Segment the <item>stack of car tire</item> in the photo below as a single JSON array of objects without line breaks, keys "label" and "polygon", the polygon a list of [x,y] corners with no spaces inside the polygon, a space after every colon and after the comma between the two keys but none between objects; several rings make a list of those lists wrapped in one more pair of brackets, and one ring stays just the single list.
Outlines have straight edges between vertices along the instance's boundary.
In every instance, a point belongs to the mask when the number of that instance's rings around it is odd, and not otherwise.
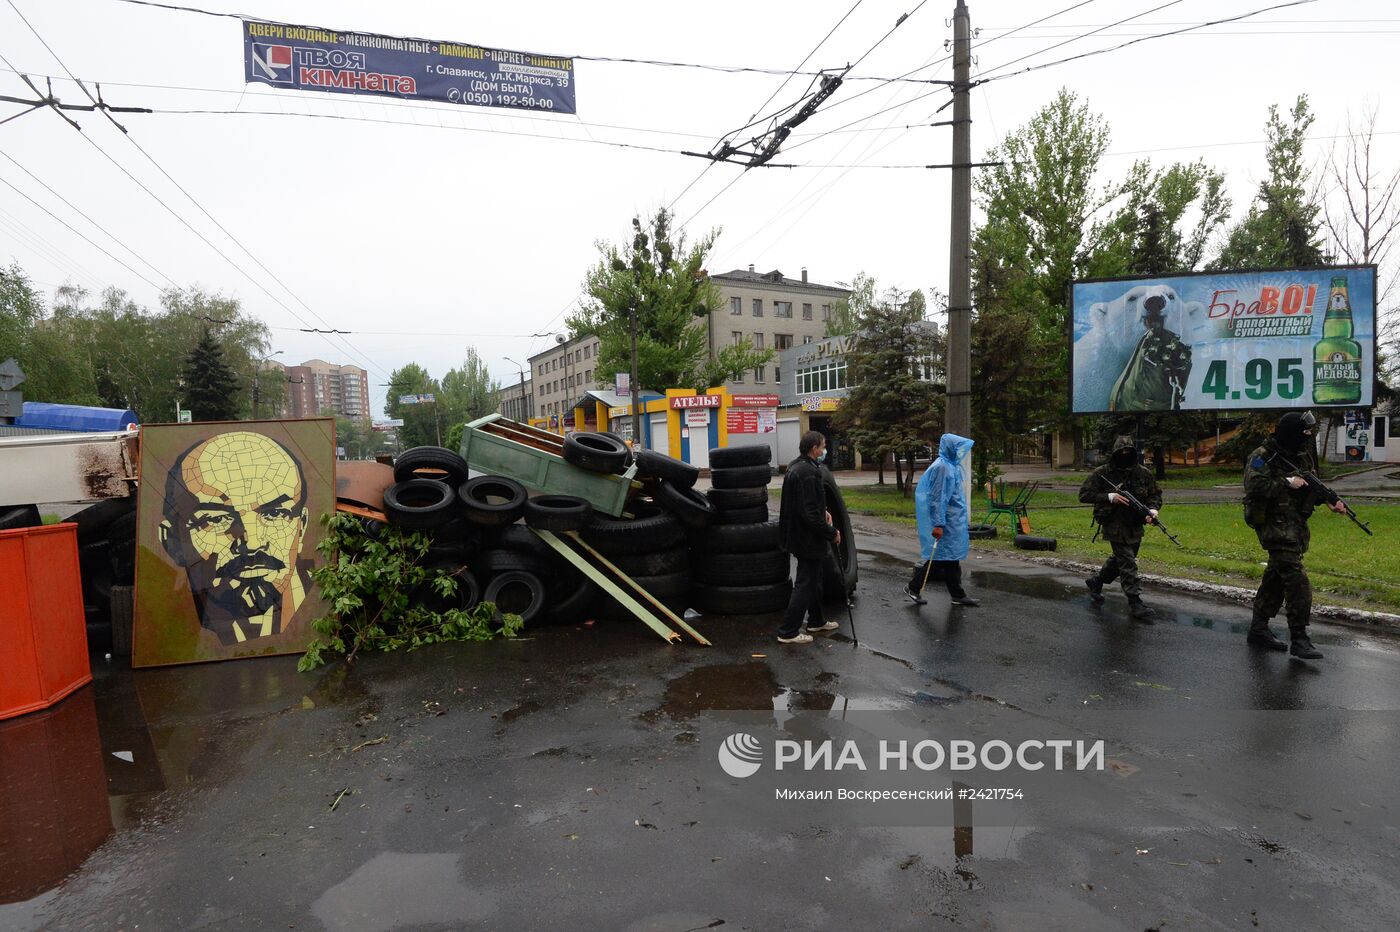
[{"label": "stack of car tire", "polygon": [[716,512],[711,526],[696,538],[693,555],[695,582],[692,595],[697,608],[706,613],[751,615],[769,613],[785,608],[791,594],[790,557],[779,548],[778,525],[768,509],[768,484],[772,477],[771,448],[764,444],[711,449],[709,456],[712,486],[707,495]]}]

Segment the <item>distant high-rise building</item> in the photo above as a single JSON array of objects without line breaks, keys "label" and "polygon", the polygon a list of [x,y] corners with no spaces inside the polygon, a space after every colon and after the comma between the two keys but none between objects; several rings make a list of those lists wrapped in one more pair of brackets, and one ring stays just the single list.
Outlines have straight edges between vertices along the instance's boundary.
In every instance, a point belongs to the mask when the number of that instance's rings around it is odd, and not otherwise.
[{"label": "distant high-rise building", "polygon": [[[352,365],[338,365],[313,358],[297,366],[288,366],[284,368],[286,379],[285,416],[292,418],[315,417],[327,412],[367,422],[371,417],[368,375],[365,369]],[[283,368],[271,362],[266,368]],[[265,406],[263,412],[266,417],[269,413]]]}]

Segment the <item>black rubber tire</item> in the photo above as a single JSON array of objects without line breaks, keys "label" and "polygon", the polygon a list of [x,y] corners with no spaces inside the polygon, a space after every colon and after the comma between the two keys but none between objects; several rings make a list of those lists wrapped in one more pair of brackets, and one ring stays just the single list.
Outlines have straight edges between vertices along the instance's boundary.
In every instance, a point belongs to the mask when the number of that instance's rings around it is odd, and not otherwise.
[{"label": "black rubber tire", "polygon": [[455,488],[465,482],[468,477],[467,462],[457,453],[441,446],[418,446],[405,451],[396,458],[393,469],[396,483],[416,478],[438,479]]},{"label": "black rubber tire", "polygon": [[132,510],[112,520],[107,529],[108,553],[115,586],[134,586],[136,552],[136,513]]},{"label": "black rubber tire", "polygon": [[767,467],[772,461],[772,449],[766,444],[712,448],[709,452],[709,465],[712,470],[762,465]]},{"label": "black rubber tire", "polygon": [[[506,613],[518,614],[524,623],[529,624],[539,617],[545,609],[547,601],[544,584],[538,575],[525,571],[509,571],[492,578],[482,595],[481,601],[495,604],[497,621]],[[506,604],[501,605],[503,594]]]},{"label": "black rubber tire", "polygon": [[676,486],[669,481],[662,479],[656,485],[655,494],[657,503],[663,508],[675,515],[680,521],[690,527],[697,528],[707,527],[715,517],[715,507],[706,496],[693,488]]},{"label": "black rubber tire", "polygon": [[464,564],[454,559],[432,559],[424,564],[424,568],[430,571],[443,571],[458,578],[458,590],[454,595],[446,596],[439,594],[430,581],[423,582],[409,594],[410,603],[420,605],[438,614],[454,609],[470,610],[481,600],[482,590],[476,575]]},{"label": "black rubber tire", "polygon": [[[636,576],[631,579],[660,601],[666,603],[689,596],[693,579],[689,571],[677,573],[653,576]],[[631,591],[629,587],[623,586],[623,590],[636,597],[636,593]],[[645,605],[645,600],[640,600]]]},{"label": "black rubber tire", "polygon": [[485,577],[489,579],[506,572],[523,571],[534,573],[544,579],[550,578],[554,571],[551,561],[535,554],[525,552],[508,550],[493,550],[481,555],[477,561],[478,566],[484,570]]},{"label": "black rubber tire", "polygon": [[709,614],[744,615],[767,614],[783,610],[787,606],[793,586],[789,580],[769,585],[757,586],[713,586],[698,584],[691,589],[696,609]]},{"label": "black rubber tire", "polygon": [[558,533],[581,530],[591,522],[593,512],[591,504],[584,499],[572,496],[548,494],[527,499],[524,508],[524,520],[529,527]]},{"label": "black rubber tire", "polygon": [[455,514],[457,497],[451,486],[444,482],[428,479],[411,479],[388,487],[384,492],[384,510],[389,523],[402,527],[418,529],[439,527],[451,521]]},{"label": "black rubber tire", "polygon": [[995,525],[987,524],[973,524],[969,526],[969,538],[974,540],[979,539],[994,539],[997,535],[997,530]]},{"label": "black rubber tire", "polygon": [[855,538],[849,514],[838,486],[830,471],[823,467],[822,476],[827,510],[831,513],[834,527],[840,532],[841,542],[836,548],[839,554],[846,595],[855,592],[858,582],[858,557]]},{"label": "black rubber tire", "polygon": [[734,489],[723,489],[713,488],[707,491],[707,496],[717,509],[722,511],[731,509],[751,507],[761,505],[767,505],[769,500],[769,491],[766,485]]},{"label": "black rubber tire", "polygon": [[557,559],[557,555],[551,546],[545,542],[526,526],[517,524],[501,528],[485,542],[483,549],[490,553],[505,551],[526,554],[547,565],[552,560]]},{"label": "black rubber tire", "polygon": [[723,586],[751,586],[770,585],[790,578],[791,558],[786,552],[779,550],[753,553],[733,553],[713,552],[702,555],[694,563],[696,577],[708,583]]},{"label": "black rubber tire", "polygon": [[713,521],[716,525],[752,524],[764,523],[770,520],[770,514],[766,504],[753,507],[729,509],[717,512]]},{"label": "black rubber tire", "polygon": [[20,529],[41,526],[42,518],[36,505],[27,505],[0,509],[0,530]]},{"label": "black rubber tire", "polygon": [[580,532],[583,539],[605,555],[646,553],[652,551],[673,549],[685,543],[685,526],[669,512],[638,505],[637,517],[629,520],[594,514],[594,522]]},{"label": "black rubber tire", "polygon": [[481,537],[481,529],[460,514],[450,521],[432,531],[432,542],[434,547],[445,546],[462,547],[469,551],[476,549]]},{"label": "black rubber tire", "polygon": [[712,525],[705,536],[705,548],[708,552],[753,553],[779,549],[778,521],[771,521],[761,524]]},{"label": "black rubber tire", "polygon": [[575,431],[566,434],[563,446],[563,458],[571,464],[590,471],[606,473],[619,473],[625,471],[631,460],[631,452],[623,442],[615,437],[596,432]]},{"label": "black rubber tire", "polygon": [[655,451],[643,449],[637,451],[635,455],[638,475],[642,477],[648,477],[664,480],[681,489],[688,489],[694,486],[700,474],[699,468],[683,461]]},{"label": "black rubber tire", "polygon": [[109,598],[109,614],[112,645],[111,650],[114,656],[130,656],[132,640],[134,601],[134,587],[128,586],[113,586]]},{"label": "black rubber tire", "polygon": [[629,577],[644,576],[659,576],[688,571],[692,565],[691,551],[684,546],[671,549],[630,554],[618,554],[607,559]]},{"label": "black rubber tire", "polygon": [[546,611],[547,620],[553,624],[566,624],[577,623],[587,620],[596,601],[600,590],[595,584],[581,577],[581,582],[574,592],[558,599],[552,600]]},{"label": "black rubber tire", "polygon": [[749,488],[763,486],[767,486],[772,477],[772,471],[769,466],[759,465],[728,468],[711,468],[711,485],[717,489]]},{"label": "black rubber tire", "polygon": [[[522,516],[528,495],[524,486],[512,479],[496,476],[480,476],[467,481],[460,486],[458,493],[465,517],[472,523],[487,527],[499,527],[513,524]],[[503,501],[490,501],[489,498],[497,498]]]},{"label": "black rubber tire", "polygon": [[[112,521],[135,510],[135,497],[102,501],[84,508],[65,519],[65,523],[73,523],[77,525],[77,539],[79,546],[105,538],[109,527]],[[4,513],[10,509],[0,509],[0,528],[6,528]]]},{"label": "black rubber tire", "polygon": [[1057,539],[1048,537],[1018,534],[1013,539],[1013,545],[1019,549],[1041,551],[1053,551],[1057,549]]}]

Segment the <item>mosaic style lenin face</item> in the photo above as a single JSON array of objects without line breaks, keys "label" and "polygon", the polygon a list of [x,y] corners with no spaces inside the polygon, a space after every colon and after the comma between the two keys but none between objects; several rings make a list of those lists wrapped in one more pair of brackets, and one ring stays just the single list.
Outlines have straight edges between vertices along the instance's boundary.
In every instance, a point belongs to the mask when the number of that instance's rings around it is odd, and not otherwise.
[{"label": "mosaic style lenin face", "polygon": [[173,561],[185,569],[202,626],[216,633],[224,645],[280,633],[305,598],[309,583],[298,561],[307,522],[306,487],[300,464],[281,444],[259,433],[234,431],[213,436],[182,454],[168,474],[160,540]]}]

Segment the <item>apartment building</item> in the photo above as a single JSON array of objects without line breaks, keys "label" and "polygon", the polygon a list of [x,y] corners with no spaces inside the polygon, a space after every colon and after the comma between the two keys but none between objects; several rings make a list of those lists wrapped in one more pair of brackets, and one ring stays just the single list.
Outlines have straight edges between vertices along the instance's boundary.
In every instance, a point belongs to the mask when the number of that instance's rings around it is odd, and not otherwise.
[{"label": "apartment building", "polygon": [[596,369],[600,340],[596,335],[585,335],[558,343],[548,349],[529,358],[530,374],[526,387],[532,387],[533,401],[532,417],[545,418],[557,415],[563,420],[572,416],[571,405],[590,389],[613,386],[614,372],[603,373]]},{"label": "apartment building", "polygon": [[[336,364],[317,359],[310,359],[297,366],[284,367],[286,385],[285,416],[292,418],[317,417],[325,411],[368,422],[371,417],[368,371],[357,366]],[[271,368],[277,364],[269,362],[265,368]]]},{"label": "apartment building", "polygon": [[[798,279],[788,278],[779,270],[758,273],[751,264],[747,271],[736,270],[711,276],[723,299],[719,311],[708,318],[710,353],[714,354],[726,345],[747,341],[756,348],[777,350],[779,354],[792,347],[824,340],[826,325],[840,300],[849,297],[850,291],[842,287],[811,282],[804,266]],[[738,391],[775,390],[782,384],[783,372],[776,356],[770,363],[745,373],[743,378],[729,381],[726,385]]]},{"label": "apartment building", "polygon": [[498,412],[505,417],[518,421],[525,421],[533,415],[533,378],[528,378],[522,382],[518,379],[501,386],[498,392]]}]

